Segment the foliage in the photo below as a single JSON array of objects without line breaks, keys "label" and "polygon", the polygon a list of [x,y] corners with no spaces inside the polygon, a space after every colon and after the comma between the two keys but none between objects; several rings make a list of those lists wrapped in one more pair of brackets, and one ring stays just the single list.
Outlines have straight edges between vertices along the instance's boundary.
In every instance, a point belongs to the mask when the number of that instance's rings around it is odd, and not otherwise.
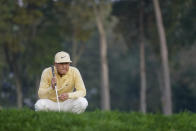
[{"label": "foliage", "polygon": [[[195,110],[196,105],[192,103],[195,101],[195,89],[192,87],[196,85],[194,78],[195,76],[195,64],[191,58],[194,58],[194,54],[191,48],[195,49],[195,17],[193,17],[195,10],[194,3],[196,2],[192,0],[185,1],[181,1],[175,0],[173,1],[160,1],[160,4],[163,15],[164,24],[166,32],[169,52],[169,62],[170,66],[171,76],[172,85],[174,105],[173,106],[175,111],[179,112],[187,109],[191,111]],[[146,49],[146,57],[147,79],[147,103],[148,111],[153,112],[160,112],[160,100],[161,102],[160,93],[160,85],[162,84],[159,77],[161,66],[159,44],[155,22],[154,14],[153,10],[152,1],[146,0],[144,5],[145,9],[144,12],[144,26],[146,41],[145,45]],[[139,53],[139,51],[136,51],[138,46],[139,34],[138,32],[139,28],[139,16],[139,1],[134,0],[126,1],[121,0],[114,3],[113,8],[113,13],[117,18],[119,22],[116,28],[116,34],[120,34],[120,35],[129,49],[128,49],[131,53],[130,59],[131,65],[136,65],[139,63],[139,58],[135,53]],[[135,92],[134,95],[138,94],[139,82],[138,77],[139,77],[136,73],[133,79],[137,82],[135,84],[131,84],[125,89],[132,88],[136,89],[126,93]],[[130,72],[122,73],[126,75],[133,71],[139,72],[137,66],[134,68],[130,68]],[[120,94],[124,95],[119,95],[120,99],[124,98],[125,93],[115,90]],[[123,56],[117,61],[122,62]],[[128,97],[125,99],[129,99],[133,104],[133,100]],[[116,84],[118,82],[113,82],[112,84]],[[127,106],[131,103],[127,102]],[[135,105],[131,107],[135,107],[139,105]],[[187,52],[192,52],[191,55]],[[129,82],[124,82],[128,85]],[[192,92],[191,95],[187,92]],[[184,50],[184,53],[180,52]],[[139,99],[135,96],[134,98]],[[135,57],[137,57],[135,62]],[[182,97],[184,99],[181,101]],[[119,82],[121,85],[123,84]]]},{"label": "foliage", "polygon": [[28,130],[29,131],[42,130],[46,130],[48,131],[53,130],[57,130],[61,131],[66,130],[73,131],[71,130],[78,131],[92,131],[90,130],[100,131],[98,130],[106,131],[110,130],[115,131],[122,131],[122,130],[126,131],[130,130],[137,131],[137,130],[144,131],[156,130],[163,131],[167,130],[182,131],[186,130],[193,131],[196,129],[195,123],[196,119],[196,114],[188,112],[181,113],[179,114],[175,114],[171,116],[165,116],[158,114],[150,114],[144,115],[140,113],[136,113],[132,112],[131,113],[121,112],[116,111],[110,112],[107,111],[103,112],[98,110],[93,112],[86,112],[82,114],[77,114],[58,112],[35,112],[31,110],[26,109],[20,110],[11,109],[5,110],[0,111],[0,130],[4,130],[9,131],[13,130],[18,131]]},{"label": "foliage", "polygon": [[[24,95],[23,104],[29,107],[29,105],[25,103],[26,99],[31,101],[30,105],[31,109],[36,101],[37,89],[42,70],[47,67],[53,64],[54,55],[57,51],[64,50],[70,53],[72,59],[72,48],[74,39],[77,42],[79,51],[84,48],[79,48],[85,46],[84,50],[77,64],[83,78],[87,91],[87,98],[89,102],[88,110],[94,110],[100,107],[100,59],[98,39],[98,34],[95,29],[94,13],[92,10],[92,0],[41,0],[37,1],[33,0],[23,0],[24,6],[22,7],[18,6],[17,1],[9,0],[0,0],[0,76],[1,80],[0,85],[0,106],[7,107],[16,107],[16,86],[13,78],[14,74],[10,66],[14,67],[18,67],[17,71],[20,76],[20,80]],[[98,7],[102,12],[103,18],[107,21],[104,24],[105,29],[107,29],[108,45],[108,58],[110,82],[111,102],[111,108],[123,111],[138,111],[139,107],[139,89],[140,85],[139,72],[139,52],[138,48],[139,24],[139,1],[135,0],[121,0],[113,1],[110,7],[110,0],[98,0],[103,5]],[[195,66],[195,33],[196,29],[195,22],[195,0],[180,1],[176,0],[167,0],[165,1],[160,1],[161,8],[163,12],[163,18],[168,41],[169,54],[174,105],[174,112],[178,112],[188,110],[195,112],[196,108],[195,101],[196,97],[195,82],[196,73]],[[160,68],[159,54],[160,54],[153,9],[151,0],[145,0],[145,15],[144,22],[145,33],[147,44],[146,43],[147,93],[147,112],[161,112],[160,103],[160,85],[158,76]],[[5,53],[10,54],[14,59],[10,65]],[[114,14],[116,21],[113,21]],[[5,47],[9,49],[6,52]],[[115,32],[113,29],[115,26]]]}]

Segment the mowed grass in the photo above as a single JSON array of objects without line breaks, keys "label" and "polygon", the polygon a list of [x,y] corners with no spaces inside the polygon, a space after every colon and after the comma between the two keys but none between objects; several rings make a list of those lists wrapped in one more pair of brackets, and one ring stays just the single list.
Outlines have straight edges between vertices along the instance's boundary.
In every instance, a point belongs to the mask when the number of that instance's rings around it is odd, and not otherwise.
[{"label": "mowed grass", "polygon": [[5,110],[0,110],[0,131],[196,131],[196,114],[188,112],[186,112],[169,116],[165,116],[160,114],[147,114],[145,115],[140,113],[132,112],[128,113],[115,111],[102,111],[86,112],[82,114],[76,114],[60,112],[36,112],[32,110],[26,109],[16,110],[18,109],[11,109]]}]

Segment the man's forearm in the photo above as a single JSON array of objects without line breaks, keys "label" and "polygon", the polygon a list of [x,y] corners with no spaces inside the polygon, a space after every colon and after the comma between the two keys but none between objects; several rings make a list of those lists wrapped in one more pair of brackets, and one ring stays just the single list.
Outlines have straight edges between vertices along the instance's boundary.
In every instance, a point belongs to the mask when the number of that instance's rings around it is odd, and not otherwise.
[{"label": "man's forearm", "polygon": [[52,87],[48,87],[50,88],[39,88],[38,93],[38,95],[40,99],[44,99],[49,97],[49,94],[52,89]]},{"label": "man's forearm", "polygon": [[86,91],[74,91],[76,92],[68,93],[68,97],[71,99],[73,99],[86,96]]}]

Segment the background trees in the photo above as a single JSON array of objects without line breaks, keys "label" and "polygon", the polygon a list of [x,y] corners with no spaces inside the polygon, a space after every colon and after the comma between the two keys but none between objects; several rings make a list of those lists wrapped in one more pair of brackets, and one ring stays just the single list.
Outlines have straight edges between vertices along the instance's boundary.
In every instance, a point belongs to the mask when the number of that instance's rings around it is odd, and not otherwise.
[{"label": "background trees", "polygon": [[[163,74],[161,66],[161,54],[159,48],[159,40],[153,6],[153,1],[149,0],[143,0],[143,9],[139,1],[133,0],[126,1],[122,0],[118,1],[106,1],[105,5],[101,3],[103,1],[94,1],[97,8],[93,8],[93,1],[81,0],[74,1],[64,0],[53,1],[49,0],[42,0],[38,1],[30,0],[23,0],[23,6],[19,6],[17,2],[13,2],[10,0],[0,0],[0,72],[0,76],[1,80],[0,85],[0,105],[4,107],[19,107],[26,106],[32,108],[37,98],[37,90],[41,73],[44,68],[53,64],[53,59],[54,55],[57,51],[64,50],[69,52],[74,63],[80,70],[84,80],[87,90],[87,98],[89,102],[88,110],[93,110],[98,108],[105,109],[115,109],[123,111],[140,111],[140,87],[141,83],[140,74],[140,56],[145,56],[146,81],[146,112],[162,112],[161,96],[163,87]],[[168,66],[170,69],[172,97],[173,103],[173,111],[177,112],[185,110],[195,111],[195,105],[196,95],[195,86],[196,84],[194,79],[196,75],[195,64],[195,34],[196,30],[194,14],[195,9],[193,0],[181,1],[176,0],[172,1],[167,0],[165,1],[160,1],[160,8],[162,12],[162,19],[167,40],[168,54]],[[105,39],[106,44],[104,44],[106,50],[100,49],[99,43]],[[101,67],[103,63],[108,63],[108,68],[105,72]],[[143,21],[141,18],[140,11],[143,10]],[[145,47],[145,53],[140,54],[140,48],[142,51]],[[104,89],[102,93],[100,86],[109,91],[107,93]],[[172,110],[163,108],[165,113]],[[106,74],[106,79],[100,74]],[[102,28],[98,22],[102,21]],[[103,92],[107,94],[104,99]],[[100,55],[103,50],[105,55]],[[103,36],[101,29],[105,32]],[[141,45],[142,40],[145,46]],[[100,84],[105,82],[109,84]],[[143,35],[145,39],[141,39]]]}]

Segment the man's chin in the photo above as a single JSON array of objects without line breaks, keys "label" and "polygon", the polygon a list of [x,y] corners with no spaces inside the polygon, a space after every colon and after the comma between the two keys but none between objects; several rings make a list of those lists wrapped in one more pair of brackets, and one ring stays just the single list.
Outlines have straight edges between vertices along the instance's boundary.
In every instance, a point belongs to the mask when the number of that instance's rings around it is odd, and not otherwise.
[{"label": "man's chin", "polygon": [[65,72],[59,72],[59,75],[66,75],[67,71],[63,71]]}]

